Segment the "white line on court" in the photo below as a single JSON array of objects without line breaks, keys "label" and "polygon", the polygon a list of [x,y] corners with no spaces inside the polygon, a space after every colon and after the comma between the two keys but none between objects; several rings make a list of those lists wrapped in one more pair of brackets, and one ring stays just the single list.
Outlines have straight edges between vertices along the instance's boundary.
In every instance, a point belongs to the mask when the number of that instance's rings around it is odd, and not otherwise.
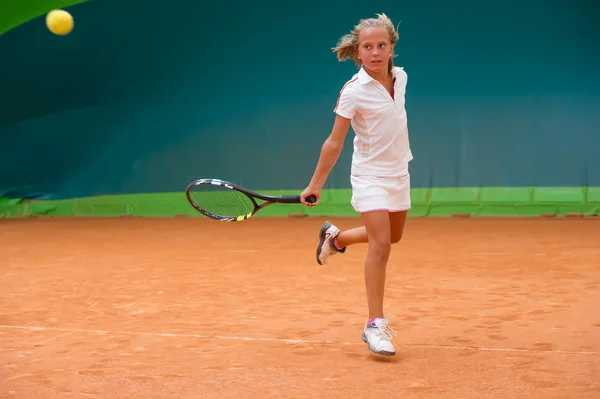
[{"label": "white line on court", "polygon": [[[44,331],[74,333],[101,334],[110,335],[125,335],[144,336],[167,337],[185,338],[208,339],[230,340],[247,341],[259,341],[302,344],[328,344],[351,345],[365,345],[361,342],[351,342],[319,340],[286,339],[274,338],[244,337],[212,335],[214,336],[195,334],[171,333],[149,332],[119,331],[67,328],[51,327],[28,326],[0,325],[0,329],[24,330],[29,331]],[[585,355],[600,356],[600,352],[592,351],[575,351],[553,350],[537,350],[509,348],[496,348],[463,346],[441,345],[411,344],[404,344],[398,343],[397,346],[412,348],[447,350],[478,351],[496,352],[541,353],[571,355]]]}]

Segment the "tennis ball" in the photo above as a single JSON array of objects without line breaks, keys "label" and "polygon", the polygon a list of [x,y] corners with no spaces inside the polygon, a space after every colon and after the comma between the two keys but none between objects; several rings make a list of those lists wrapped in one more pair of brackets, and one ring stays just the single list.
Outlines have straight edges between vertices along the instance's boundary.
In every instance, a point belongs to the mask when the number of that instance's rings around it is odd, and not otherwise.
[{"label": "tennis ball", "polygon": [[74,27],[74,23],[73,18],[69,12],[62,10],[51,10],[46,16],[46,24],[49,30],[53,33],[57,35],[66,35],[70,33]]}]

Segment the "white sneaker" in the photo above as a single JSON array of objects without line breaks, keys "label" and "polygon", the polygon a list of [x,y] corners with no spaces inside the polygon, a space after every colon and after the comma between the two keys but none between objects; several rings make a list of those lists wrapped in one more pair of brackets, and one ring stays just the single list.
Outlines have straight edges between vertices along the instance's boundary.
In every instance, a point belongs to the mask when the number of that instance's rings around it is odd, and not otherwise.
[{"label": "white sneaker", "polygon": [[362,340],[368,344],[368,349],[380,355],[392,356],[396,353],[395,348],[391,342],[392,338],[396,336],[396,332],[388,326],[388,318],[377,318],[371,323],[367,323],[362,334]]},{"label": "white sneaker", "polygon": [[340,232],[339,228],[326,221],[320,229],[319,234],[319,243],[317,247],[316,256],[317,261],[319,265],[323,265],[328,263],[329,259],[334,255],[339,252],[344,253],[346,248],[339,250],[334,246],[334,240]]}]

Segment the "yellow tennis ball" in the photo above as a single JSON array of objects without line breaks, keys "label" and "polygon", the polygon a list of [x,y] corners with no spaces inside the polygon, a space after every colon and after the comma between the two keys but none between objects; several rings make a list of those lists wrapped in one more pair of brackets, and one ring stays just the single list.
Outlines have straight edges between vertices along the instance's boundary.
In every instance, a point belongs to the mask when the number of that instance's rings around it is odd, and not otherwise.
[{"label": "yellow tennis ball", "polygon": [[69,12],[62,10],[52,10],[47,14],[46,19],[46,24],[49,30],[53,33],[57,35],[66,35],[70,33],[74,27],[74,23],[73,18]]}]

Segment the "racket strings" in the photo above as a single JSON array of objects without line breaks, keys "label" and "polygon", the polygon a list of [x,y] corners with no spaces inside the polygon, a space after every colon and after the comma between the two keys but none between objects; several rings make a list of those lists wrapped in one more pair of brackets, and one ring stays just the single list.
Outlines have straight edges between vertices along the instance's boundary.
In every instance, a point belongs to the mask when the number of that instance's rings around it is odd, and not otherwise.
[{"label": "racket strings", "polygon": [[208,212],[218,216],[231,217],[243,216],[252,213],[254,209],[254,205],[251,199],[241,192],[224,187],[206,184],[195,187],[190,193],[190,197],[198,207]]}]

